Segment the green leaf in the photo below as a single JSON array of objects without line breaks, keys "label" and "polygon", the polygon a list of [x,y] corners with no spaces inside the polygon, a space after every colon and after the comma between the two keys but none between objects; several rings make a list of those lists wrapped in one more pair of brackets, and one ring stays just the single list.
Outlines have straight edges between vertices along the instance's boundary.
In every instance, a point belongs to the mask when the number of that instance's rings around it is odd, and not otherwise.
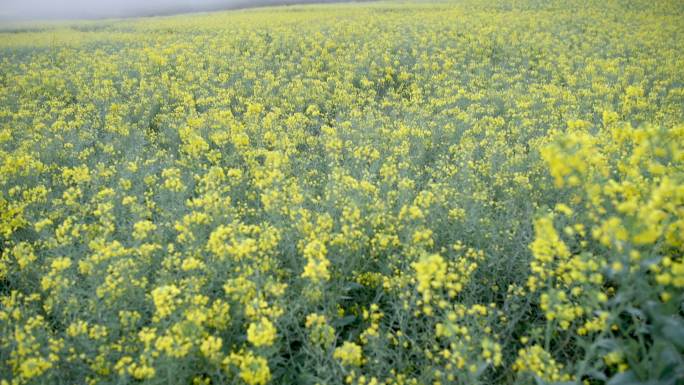
[{"label": "green leaf", "polygon": [[356,321],[357,317],[358,316],[350,315],[338,319],[334,319],[332,323],[334,327],[339,328],[349,325]]},{"label": "green leaf", "polygon": [[668,318],[663,317],[661,320],[665,323],[662,328],[662,334],[671,342],[676,346],[680,348],[684,348],[684,324],[679,318],[667,317]]},{"label": "green leaf", "polygon": [[617,374],[610,378],[606,384],[607,385],[623,385],[640,384],[640,381],[636,377],[634,373],[630,370]]}]

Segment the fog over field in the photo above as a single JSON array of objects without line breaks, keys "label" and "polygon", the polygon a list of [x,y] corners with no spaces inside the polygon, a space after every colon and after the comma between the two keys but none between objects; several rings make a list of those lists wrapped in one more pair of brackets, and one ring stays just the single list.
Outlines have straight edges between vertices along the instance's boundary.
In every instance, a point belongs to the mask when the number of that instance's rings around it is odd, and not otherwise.
[{"label": "fog over field", "polygon": [[0,0],[0,20],[67,19],[80,19],[109,18],[162,15],[187,12],[206,11],[276,5],[311,3],[322,3],[339,2],[339,0],[94,0]]}]

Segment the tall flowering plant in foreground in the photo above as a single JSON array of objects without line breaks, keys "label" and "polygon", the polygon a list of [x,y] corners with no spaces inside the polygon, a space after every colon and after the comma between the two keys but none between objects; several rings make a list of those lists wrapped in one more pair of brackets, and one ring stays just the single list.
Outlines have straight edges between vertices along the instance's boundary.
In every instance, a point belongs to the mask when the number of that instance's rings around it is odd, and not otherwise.
[{"label": "tall flowering plant in foreground", "polygon": [[[547,323],[535,333],[529,342],[535,346],[521,350],[515,365],[517,370],[530,372],[548,381],[590,378],[603,381],[612,374],[618,384],[652,377],[666,382],[681,375],[681,354],[684,344],[684,320],[681,308],[684,295],[684,125],[668,128],[651,125],[637,127],[616,123],[616,113],[605,112],[603,116],[603,127],[596,128],[585,122],[571,122],[567,131],[553,139],[541,152],[558,192],[559,199],[552,212],[540,216],[534,223],[535,238],[531,245],[533,256],[527,290],[535,296]],[[580,358],[574,367],[563,370],[549,355],[569,346],[574,346]]]}]

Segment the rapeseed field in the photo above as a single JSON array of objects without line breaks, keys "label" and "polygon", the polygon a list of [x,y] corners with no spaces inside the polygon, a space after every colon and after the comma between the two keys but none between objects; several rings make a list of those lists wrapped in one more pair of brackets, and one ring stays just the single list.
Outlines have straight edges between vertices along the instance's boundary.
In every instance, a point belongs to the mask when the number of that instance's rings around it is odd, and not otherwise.
[{"label": "rapeseed field", "polygon": [[680,1],[605,1],[465,0],[453,2],[388,2],[268,8],[157,18],[60,23],[0,32],[0,384],[357,384],[684,384],[684,4]]}]

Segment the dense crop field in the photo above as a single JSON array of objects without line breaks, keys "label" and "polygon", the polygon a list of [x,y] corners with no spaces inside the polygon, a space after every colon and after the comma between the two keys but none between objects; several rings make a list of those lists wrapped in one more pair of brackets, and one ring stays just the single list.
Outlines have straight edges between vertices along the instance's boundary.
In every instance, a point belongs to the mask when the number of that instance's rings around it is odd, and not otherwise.
[{"label": "dense crop field", "polygon": [[680,384],[684,382],[684,4],[680,1],[464,1],[452,3],[381,3],[271,8],[164,18],[60,24],[0,32],[0,384],[400,384],[530,384],[564,382],[591,384]]}]

